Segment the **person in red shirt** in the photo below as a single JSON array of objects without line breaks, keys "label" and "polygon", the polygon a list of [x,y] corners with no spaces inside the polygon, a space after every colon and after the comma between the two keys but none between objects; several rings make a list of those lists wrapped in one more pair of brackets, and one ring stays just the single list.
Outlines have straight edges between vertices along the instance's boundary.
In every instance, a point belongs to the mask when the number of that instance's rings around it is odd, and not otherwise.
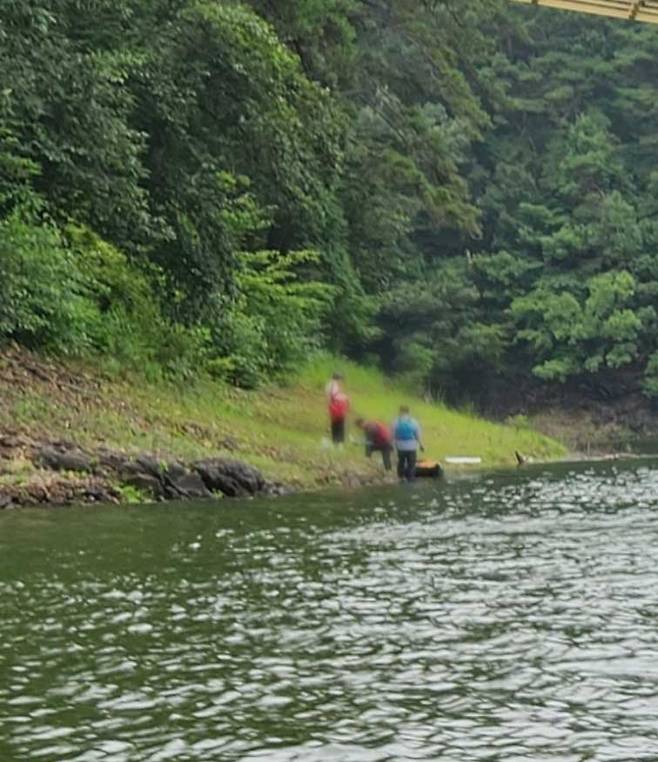
[{"label": "person in red shirt", "polygon": [[345,440],[345,428],[346,420],[349,410],[349,398],[343,391],[341,385],[343,379],[342,375],[335,372],[326,387],[326,391],[328,403],[328,409],[331,425],[332,440],[334,444],[339,446],[343,444]]},{"label": "person in red shirt", "polygon": [[366,457],[370,458],[373,452],[377,451],[381,452],[383,464],[386,471],[390,471],[392,467],[391,456],[393,450],[392,435],[389,427],[382,423],[377,421],[366,421],[360,417],[356,422],[357,427],[365,433],[366,439],[365,449]]}]

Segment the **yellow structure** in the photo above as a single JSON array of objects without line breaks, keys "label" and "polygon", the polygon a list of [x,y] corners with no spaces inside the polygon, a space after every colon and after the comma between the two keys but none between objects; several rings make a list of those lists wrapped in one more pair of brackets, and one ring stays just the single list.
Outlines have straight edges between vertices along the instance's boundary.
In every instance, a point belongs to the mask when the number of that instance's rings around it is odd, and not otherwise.
[{"label": "yellow structure", "polygon": [[658,0],[516,0],[514,1],[527,4],[580,12],[609,17],[658,24]]}]

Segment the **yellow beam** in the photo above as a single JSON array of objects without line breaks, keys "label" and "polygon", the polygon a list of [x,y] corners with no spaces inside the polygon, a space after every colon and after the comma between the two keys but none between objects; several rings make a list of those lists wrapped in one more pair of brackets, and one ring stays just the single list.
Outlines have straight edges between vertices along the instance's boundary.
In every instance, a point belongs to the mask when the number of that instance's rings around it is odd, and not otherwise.
[{"label": "yellow beam", "polygon": [[632,20],[640,22],[658,24],[658,0],[514,0],[517,2],[591,14],[613,18]]}]

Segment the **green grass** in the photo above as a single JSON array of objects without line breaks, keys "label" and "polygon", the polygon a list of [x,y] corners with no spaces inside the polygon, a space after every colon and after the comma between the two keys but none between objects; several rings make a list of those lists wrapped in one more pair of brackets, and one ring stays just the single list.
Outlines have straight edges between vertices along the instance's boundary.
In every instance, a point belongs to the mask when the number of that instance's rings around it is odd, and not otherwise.
[{"label": "green grass", "polygon": [[[401,404],[408,404],[422,428],[428,456],[441,459],[446,457],[463,455],[481,457],[485,464],[494,465],[511,464],[515,462],[515,450],[538,459],[554,459],[565,455],[565,449],[561,444],[530,429],[527,425],[505,426],[480,419],[471,413],[453,410],[441,404],[427,403],[412,396],[389,382],[377,371],[341,361],[339,368],[346,376],[346,384],[351,396],[353,417],[361,416],[390,422],[394,419]],[[329,357],[315,361],[306,368],[300,378],[300,385],[316,392],[322,389],[335,364]]]},{"label": "green grass", "polygon": [[[101,378],[87,367],[79,370],[87,385],[77,394],[66,387],[64,392],[36,380],[23,390],[7,389],[0,410],[0,424],[18,423],[33,436],[68,439],[89,447],[105,446],[131,452],[149,451],[164,459],[192,460],[217,455],[241,458],[261,468],[267,477],[305,487],[378,478],[382,466],[376,456],[371,463],[363,456],[360,434],[352,424],[347,430],[351,441],[339,452],[330,446],[324,387],[333,370],[338,369],[345,375],[345,387],[352,401],[352,420],[359,416],[391,422],[401,403],[409,404],[422,427],[428,457],[437,458],[453,455],[479,456],[486,467],[515,463],[515,450],[538,459],[555,459],[566,452],[560,444],[528,429],[526,425],[502,426],[414,398],[385,379],[380,372],[330,357],[321,357],[310,362],[290,384],[246,392],[204,378],[193,384],[150,383],[139,377],[123,380]],[[69,379],[72,372],[70,364],[66,369]]]}]

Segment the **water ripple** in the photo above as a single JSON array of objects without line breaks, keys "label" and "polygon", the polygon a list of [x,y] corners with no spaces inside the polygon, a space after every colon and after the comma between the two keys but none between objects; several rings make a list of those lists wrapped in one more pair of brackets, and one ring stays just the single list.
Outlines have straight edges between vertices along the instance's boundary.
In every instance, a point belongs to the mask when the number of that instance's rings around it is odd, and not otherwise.
[{"label": "water ripple", "polygon": [[20,513],[0,517],[0,759],[5,760],[149,760],[244,760],[248,762],[386,762],[394,760],[642,761],[658,759],[658,542],[658,474],[647,464],[547,468],[461,480],[450,484],[217,507],[197,506]]}]

